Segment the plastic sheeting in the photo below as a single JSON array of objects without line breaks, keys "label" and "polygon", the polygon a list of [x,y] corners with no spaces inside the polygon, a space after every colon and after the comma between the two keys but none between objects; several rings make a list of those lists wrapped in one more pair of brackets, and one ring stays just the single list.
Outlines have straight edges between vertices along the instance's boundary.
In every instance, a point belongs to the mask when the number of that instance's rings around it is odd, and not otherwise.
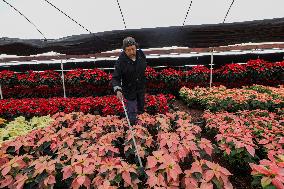
[{"label": "plastic sheeting", "polygon": [[284,42],[284,18],[280,18],[276,19],[273,19],[225,24],[200,25],[196,26],[177,26],[143,29],[137,29],[121,30],[79,35],[58,39],[45,41],[37,39],[33,40],[28,39],[0,38],[0,54],[5,54],[28,55],[37,54],[52,51],[58,52],[64,54],[85,54],[94,53],[121,48],[122,39],[127,36],[131,36],[135,37],[141,48],[149,48],[171,46],[180,46],[198,48],[224,46],[243,43],[254,42]]}]

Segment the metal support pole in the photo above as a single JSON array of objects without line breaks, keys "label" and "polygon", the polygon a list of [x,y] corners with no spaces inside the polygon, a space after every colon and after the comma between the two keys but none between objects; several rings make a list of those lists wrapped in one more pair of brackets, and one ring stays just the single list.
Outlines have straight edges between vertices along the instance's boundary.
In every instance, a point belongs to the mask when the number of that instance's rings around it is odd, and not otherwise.
[{"label": "metal support pole", "polygon": [[61,66],[62,78],[63,90],[64,94],[64,98],[66,98],[66,94],[65,85],[64,73],[63,68],[62,58],[61,60]]},{"label": "metal support pole", "polygon": [[210,90],[212,86],[213,69],[212,65],[213,67],[213,54],[214,48],[211,53],[211,57],[210,70]]},{"label": "metal support pole", "polygon": [[185,65],[186,70],[185,68],[186,74],[186,84],[187,86],[188,78],[188,71],[187,67],[189,66]]},{"label": "metal support pole", "polygon": [[2,87],[0,83],[0,94],[2,100],[3,98]]}]

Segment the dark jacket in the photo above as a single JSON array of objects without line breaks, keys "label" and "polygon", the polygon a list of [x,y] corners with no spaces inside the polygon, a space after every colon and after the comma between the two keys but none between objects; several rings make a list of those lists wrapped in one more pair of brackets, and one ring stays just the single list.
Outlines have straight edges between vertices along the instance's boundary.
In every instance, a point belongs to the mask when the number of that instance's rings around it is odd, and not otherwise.
[{"label": "dark jacket", "polygon": [[112,85],[115,91],[118,90],[122,90],[124,97],[129,100],[133,100],[137,98],[136,97],[137,93],[144,93],[145,91],[145,85],[146,79],[145,75],[146,65],[146,58],[142,50],[138,49],[136,53],[136,61],[134,61],[129,58],[124,51],[121,53],[116,63],[115,64],[115,69],[112,76]]}]

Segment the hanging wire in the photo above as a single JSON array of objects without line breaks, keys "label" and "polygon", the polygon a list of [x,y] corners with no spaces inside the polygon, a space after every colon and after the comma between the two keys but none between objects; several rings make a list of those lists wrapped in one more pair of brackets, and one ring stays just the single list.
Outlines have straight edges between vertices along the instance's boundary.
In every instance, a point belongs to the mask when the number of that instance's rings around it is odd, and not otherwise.
[{"label": "hanging wire", "polygon": [[50,2],[47,0],[43,0],[45,1],[60,12],[70,19],[85,30],[91,34],[92,34],[92,32],[79,23],[64,12],[58,8]]},{"label": "hanging wire", "polygon": [[47,40],[47,39],[44,34],[40,31],[34,23],[30,20],[22,13],[16,8],[5,0],[1,0],[7,4],[16,11],[22,16],[31,24],[35,27],[38,32],[42,35],[45,40]]},{"label": "hanging wire", "polygon": [[118,0],[117,0],[118,8],[119,6],[120,14],[121,14],[124,25],[124,26],[126,30],[126,25],[123,13]]},{"label": "hanging wire", "polygon": [[224,23],[229,13],[231,8],[234,3],[235,0],[232,0],[232,2],[227,12],[223,21],[223,23]]},{"label": "hanging wire", "polygon": [[190,9],[191,9],[192,4],[193,0],[191,0],[190,4],[186,13],[186,16],[185,17],[182,25],[184,26],[186,20]]},{"label": "hanging wire", "polygon": [[78,25],[84,29],[88,32],[93,35],[94,39],[94,40],[99,39],[102,41],[106,41],[104,39],[96,35],[82,25],[68,15],[64,12],[58,8],[50,2],[47,0],[43,0],[45,1],[53,7],[63,14]]}]

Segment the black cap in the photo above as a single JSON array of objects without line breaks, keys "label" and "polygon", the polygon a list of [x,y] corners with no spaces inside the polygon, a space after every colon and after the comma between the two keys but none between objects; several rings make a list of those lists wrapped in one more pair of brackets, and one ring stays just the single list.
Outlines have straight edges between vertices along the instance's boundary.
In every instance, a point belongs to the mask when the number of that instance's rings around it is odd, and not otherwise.
[{"label": "black cap", "polygon": [[129,46],[136,45],[137,47],[137,44],[134,38],[132,37],[127,37],[123,40],[123,44],[122,48],[124,49]]}]

